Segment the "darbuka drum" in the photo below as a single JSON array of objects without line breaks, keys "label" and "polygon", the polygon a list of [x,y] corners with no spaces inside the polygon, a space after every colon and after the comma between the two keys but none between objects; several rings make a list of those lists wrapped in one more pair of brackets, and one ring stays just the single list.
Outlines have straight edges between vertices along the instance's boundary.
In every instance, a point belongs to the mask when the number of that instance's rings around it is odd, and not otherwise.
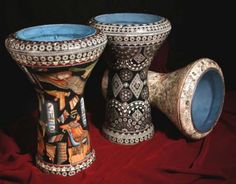
[{"label": "darbuka drum", "polygon": [[[164,74],[150,73],[149,80],[150,98],[151,103],[157,107],[168,116],[170,120],[174,123],[183,134],[193,139],[199,139],[204,137],[212,131],[220,116],[223,107],[225,86],[224,88],[224,80],[222,72],[217,63],[210,59],[206,58],[202,58],[194,62],[183,68],[171,73]],[[155,86],[158,81],[161,85],[159,87]]]},{"label": "darbuka drum", "polygon": [[[158,73],[150,71],[148,73],[148,77],[147,84],[149,88],[149,101],[151,105],[158,108],[177,126],[181,133],[190,138],[195,139],[199,139],[205,137],[212,131],[220,116],[223,107],[225,88],[223,74],[221,69],[215,61],[207,58],[203,58],[194,62],[183,68],[170,73]],[[108,84],[108,75],[107,71],[104,75],[102,82],[103,95],[106,96]]]},{"label": "darbuka drum", "polygon": [[5,44],[12,57],[26,74],[33,83],[35,87],[39,101],[39,107],[40,115],[38,125],[38,142],[36,160],[37,166],[44,172],[68,176],[72,175],[90,166],[95,159],[95,153],[91,146],[90,141],[84,100],[83,95],[84,87],[89,76],[104,48],[106,43],[106,36],[96,29],[85,25],[63,24],[55,24],[51,25],[45,25],[26,28],[18,31],[12,34],[6,39]]},{"label": "darbuka drum", "polygon": [[154,128],[152,123],[150,106],[148,101],[149,93],[147,82],[147,74],[150,64],[158,49],[167,37],[171,29],[170,22],[165,18],[156,15],[136,13],[116,13],[112,14],[106,14],[97,16],[90,21],[90,25],[103,31],[108,36],[108,46],[105,53],[110,56],[107,62],[109,68],[108,85],[106,109],[106,119],[103,127],[103,131],[106,137],[112,142],[122,144],[135,144],[152,138],[154,132]]}]

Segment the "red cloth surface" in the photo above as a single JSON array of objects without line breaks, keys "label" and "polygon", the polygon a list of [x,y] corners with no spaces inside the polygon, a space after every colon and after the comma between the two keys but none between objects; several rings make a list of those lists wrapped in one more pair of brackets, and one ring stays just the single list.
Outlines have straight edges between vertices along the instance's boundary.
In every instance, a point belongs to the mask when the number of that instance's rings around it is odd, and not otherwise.
[{"label": "red cloth surface", "polygon": [[[38,113],[33,113],[16,121],[11,123],[0,130],[0,184],[16,184],[20,183],[41,184],[49,183],[62,184],[74,184],[72,183],[84,184],[173,184],[195,183],[200,184],[236,183],[236,91],[228,91],[226,95],[223,112],[219,121],[215,128],[206,138],[196,141],[189,140],[181,134],[171,122],[161,113],[155,108],[152,112],[153,122],[156,128],[155,134],[152,140],[131,146],[119,145],[111,143],[102,136],[100,129],[95,126],[95,122],[100,121],[95,114],[104,114],[98,100],[93,108],[95,113],[88,113],[88,117],[90,124],[90,133],[92,145],[96,152],[96,160],[90,167],[74,176],[66,177],[50,174],[45,174],[35,167],[34,158],[36,150],[36,128]],[[166,71],[165,65],[168,53],[168,45],[164,44],[151,66],[151,70]]]},{"label": "red cloth surface", "polygon": [[30,116],[11,124],[0,131],[0,183],[6,184],[11,183],[42,183],[71,184],[75,183],[86,184],[125,184],[129,183],[134,184],[171,183],[196,183],[200,184],[204,183],[208,184],[227,183],[236,183],[236,149],[235,145],[236,141],[236,91],[226,92],[226,98],[222,115],[218,123],[212,132],[205,138],[198,141],[192,141],[188,140],[179,133],[175,127],[171,125],[169,121],[165,119],[161,121],[155,116],[156,110],[153,111],[154,117],[152,122],[161,124],[160,130],[156,130],[155,135],[153,139],[136,145],[130,146],[119,145],[111,143],[103,137],[98,128],[92,124],[93,115],[87,114],[90,121],[90,133],[93,147],[96,151],[96,160],[91,167],[72,177],[66,177],[50,174],[45,174],[35,167],[33,160],[35,151],[36,139],[36,133],[37,113],[35,113]]}]

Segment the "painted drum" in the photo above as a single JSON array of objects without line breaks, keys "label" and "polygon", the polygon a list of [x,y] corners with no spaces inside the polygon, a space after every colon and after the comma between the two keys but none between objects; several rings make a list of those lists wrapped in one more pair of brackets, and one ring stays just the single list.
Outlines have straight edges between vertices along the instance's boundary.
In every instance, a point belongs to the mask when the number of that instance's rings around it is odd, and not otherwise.
[{"label": "painted drum", "polygon": [[89,26],[70,24],[51,24],[26,28],[9,35],[4,44],[12,57],[20,67],[28,76],[35,87],[39,101],[39,106],[40,116],[38,126],[38,142],[36,158],[36,165],[44,172],[66,176],[70,176],[90,166],[95,159],[95,153],[90,144],[90,140],[83,93],[86,82],[93,68],[98,60],[104,49],[107,41],[106,36],[100,31]]},{"label": "painted drum", "polygon": [[[195,139],[201,139],[211,132],[219,119],[223,107],[225,88],[223,74],[221,69],[215,61],[207,58],[202,58],[194,62],[183,68],[167,74],[148,71],[148,79],[147,83],[149,88],[149,101],[151,105],[158,108],[177,126],[181,133],[190,138]],[[107,71],[104,75],[102,82],[103,95],[106,96],[108,81],[108,75]]]},{"label": "painted drum", "polygon": [[107,62],[109,70],[106,109],[106,119],[103,128],[104,135],[112,142],[120,144],[125,144],[129,145],[136,144],[145,140],[151,139],[154,133],[154,127],[152,122],[150,105],[148,101],[149,92],[147,84],[147,77],[148,69],[158,49],[167,37],[171,29],[170,23],[166,18],[156,15],[137,13],[115,13],[113,14],[106,14],[97,16],[91,19],[89,23],[91,26],[101,30],[107,35],[108,39],[107,49],[105,53],[109,59]]}]

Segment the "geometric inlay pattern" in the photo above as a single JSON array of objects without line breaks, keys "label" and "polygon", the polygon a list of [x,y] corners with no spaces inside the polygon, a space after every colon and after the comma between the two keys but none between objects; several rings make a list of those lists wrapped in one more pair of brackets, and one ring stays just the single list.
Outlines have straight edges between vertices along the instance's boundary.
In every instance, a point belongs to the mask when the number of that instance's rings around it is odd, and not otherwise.
[{"label": "geometric inlay pattern", "polygon": [[139,64],[145,60],[145,57],[140,53],[138,54],[134,57],[134,60]]},{"label": "geometric inlay pattern", "polygon": [[119,95],[120,98],[122,102],[127,102],[132,99],[133,95],[131,91],[128,89],[122,89]]},{"label": "geometric inlay pattern", "polygon": [[140,121],[138,120],[144,115],[140,112],[141,111],[137,109],[138,110],[134,110],[136,111],[132,114],[132,116],[136,121]]},{"label": "geometric inlay pattern", "polygon": [[130,81],[131,80],[133,76],[133,72],[127,69],[124,69],[120,71],[120,76],[123,81]]},{"label": "geometric inlay pattern", "polygon": [[112,88],[114,96],[117,97],[117,96],[123,87],[122,81],[121,80],[117,74],[116,72],[114,76],[113,75],[112,84]]},{"label": "geometric inlay pattern", "polygon": [[147,100],[149,96],[149,91],[147,86],[144,86],[142,91],[141,94],[141,98],[145,100]]},{"label": "geometric inlay pattern", "polygon": [[130,84],[130,88],[133,93],[137,99],[138,99],[144,85],[143,82],[140,77],[139,74],[136,74],[134,78],[133,79]]}]

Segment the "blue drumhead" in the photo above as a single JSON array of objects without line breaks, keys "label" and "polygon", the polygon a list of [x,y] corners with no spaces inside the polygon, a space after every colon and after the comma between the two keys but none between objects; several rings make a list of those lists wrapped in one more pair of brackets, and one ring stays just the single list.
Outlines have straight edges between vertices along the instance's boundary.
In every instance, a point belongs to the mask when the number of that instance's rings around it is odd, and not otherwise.
[{"label": "blue drumhead", "polygon": [[138,13],[114,13],[112,14],[105,14],[97,16],[95,18],[96,21],[101,22],[107,24],[124,24],[122,25],[131,24],[148,24],[160,21],[161,19],[161,17],[157,15],[148,14]]},{"label": "blue drumhead", "polygon": [[16,37],[23,40],[30,41],[46,41],[44,42],[53,41],[62,41],[80,39],[85,37],[90,36],[96,33],[96,29],[93,28],[89,26],[76,24],[52,24],[50,25],[45,25],[37,26],[26,28],[21,30],[16,33]]},{"label": "blue drumhead", "polygon": [[203,133],[208,131],[209,130],[213,127],[221,112],[222,106],[223,106],[224,96],[224,84],[223,79],[219,72],[216,70],[209,70],[203,74],[199,80],[197,84],[195,92],[193,96],[191,110],[192,119],[194,126],[198,131]]}]

